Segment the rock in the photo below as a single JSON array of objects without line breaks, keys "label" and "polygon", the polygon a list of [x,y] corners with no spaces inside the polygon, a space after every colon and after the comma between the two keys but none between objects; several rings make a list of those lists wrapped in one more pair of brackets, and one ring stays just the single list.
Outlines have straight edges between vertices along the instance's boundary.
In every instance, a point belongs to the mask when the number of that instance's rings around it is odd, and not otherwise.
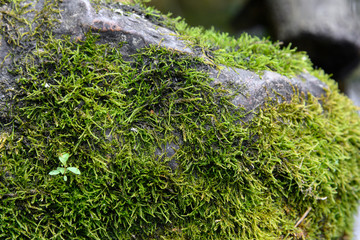
[{"label": "rock", "polygon": [[333,73],[336,79],[342,79],[349,74],[356,64],[360,59],[360,36],[359,32],[360,26],[360,20],[355,8],[356,1],[339,0],[326,1],[326,2],[314,0],[310,1],[296,1],[292,2],[280,0],[268,1],[269,12],[273,21],[272,25],[275,31],[276,38],[287,43],[292,43],[300,49],[308,52],[310,57],[316,66],[320,66],[329,73]]},{"label": "rock", "polygon": [[[285,101],[290,101],[296,93],[310,94],[316,97],[320,97],[325,94],[326,84],[325,84],[315,77],[307,73],[303,73],[296,77],[290,79],[277,73],[269,71],[264,71],[263,75],[260,76],[250,71],[239,69],[235,69],[226,67],[219,73],[215,70],[211,69],[209,74],[214,80],[214,84],[221,83],[231,90],[234,85],[241,87],[236,89],[236,95],[232,102],[234,105],[244,107],[246,112],[256,112],[256,110],[264,105],[269,99],[276,100],[280,102]],[[247,116],[246,120],[252,119]],[[277,96],[281,96],[281,98],[277,98]]]},{"label": "rock", "polygon": [[[353,101],[356,106],[360,107],[360,94],[359,96],[360,88],[360,64],[352,73],[349,77],[345,79],[345,88],[344,90],[346,95]],[[360,109],[359,112],[360,114]]]},{"label": "rock", "polygon": [[65,17],[56,33],[59,35],[68,34],[77,38],[82,39],[84,33],[90,29],[96,32],[104,32],[103,36],[105,41],[125,41],[131,44],[131,49],[138,49],[145,46],[145,45],[154,44],[180,51],[188,53],[192,53],[192,51],[182,42],[177,39],[175,32],[160,26],[154,24],[145,19],[144,16],[138,15],[137,16],[136,9],[132,9],[135,11],[130,17],[123,15],[126,10],[131,11],[131,8],[124,7],[124,10],[119,8],[115,13],[103,8],[97,13],[86,0],[80,1],[74,1],[66,0],[64,3],[64,11],[63,13]]},{"label": "rock", "polygon": [[[360,121],[355,108],[336,88],[332,80],[320,71],[312,69],[306,55],[245,35],[237,39],[213,32],[190,28],[153,10],[119,4],[91,3],[85,0],[43,1],[4,2],[0,7],[1,107],[0,164],[2,168],[0,195],[0,238],[52,237],[71,238],[128,239],[205,239],[261,239],[290,237],[315,239],[344,237],[351,232],[350,216],[355,212],[360,192],[358,188],[360,176],[359,151]],[[68,175],[68,182],[48,173],[61,165],[57,158],[64,153],[70,154],[68,165],[80,169],[81,175]]]}]

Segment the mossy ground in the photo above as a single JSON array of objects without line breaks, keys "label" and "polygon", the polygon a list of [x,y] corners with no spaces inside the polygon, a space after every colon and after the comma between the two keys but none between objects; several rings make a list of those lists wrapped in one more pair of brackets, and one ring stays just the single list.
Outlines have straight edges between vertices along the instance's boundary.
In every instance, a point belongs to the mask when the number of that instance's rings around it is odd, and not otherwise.
[{"label": "mossy ground", "polygon": [[[18,75],[19,87],[13,114],[12,132],[0,134],[0,238],[7,239],[132,239],[338,239],[350,234],[353,214],[360,194],[359,172],[360,122],[355,108],[349,100],[338,92],[334,83],[318,70],[313,70],[305,54],[245,35],[236,39],[215,32],[185,27],[184,23],[166,18],[164,24],[170,25],[207,54],[213,67],[222,64],[259,71],[270,69],[289,76],[307,70],[331,86],[321,99],[295,94],[292,101],[279,104],[269,101],[249,123],[240,123],[244,112],[231,104],[231,97],[225,89],[209,87],[209,77],[198,69],[205,67],[205,60],[154,46],[148,46],[132,56],[132,61],[124,61],[119,51],[125,43],[119,43],[118,47],[97,43],[97,33],[88,33],[83,41],[72,42],[68,36],[55,40],[49,30],[37,44],[37,48],[17,61],[13,73]],[[59,166],[58,156],[65,152],[70,153],[69,165],[78,167],[82,172],[80,176],[70,175],[67,183],[59,176],[49,176],[49,172]],[[25,39],[2,32],[3,36],[13,48],[21,52],[26,52],[22,41],[33,41],[37,35],[30,32]],[[166,147],[170,142],[180,145],[174,156],[156,156],[157,149]],[[175,159],[179,165],[176,170],[170,168],[169,163]],[[56,9],[56,5],[48,1],[48,9]],[[308,215],[297,225],[298,220],[308,211]]]}]

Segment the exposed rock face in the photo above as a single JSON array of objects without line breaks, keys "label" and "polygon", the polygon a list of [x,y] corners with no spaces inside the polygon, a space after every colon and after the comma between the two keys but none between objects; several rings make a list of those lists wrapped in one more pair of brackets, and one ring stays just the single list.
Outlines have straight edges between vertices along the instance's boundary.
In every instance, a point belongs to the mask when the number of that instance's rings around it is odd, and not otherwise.
[{"label": "exposed rock face", "polygon": [[[95,32],[102,32],[102,35],[105,41],[114,42],[126,41],[130,44],[133,51],[149,44],[153,44],[192,54],[192,51],[182,42],[177,39],[176,33],[164,27],[156,25],[145,19],[141,12],[136,12],[136,10],[123,5],[119,5],[124,9],[119,8],[114,12],[107,9],[101,9],[97,14],[88,1],[82,0],[76,1],[66,0],[63,5],[62,20],[59,29],[55,32],[60,35],[67,34],[79,39],[83,37],[83,34],[90,29]],[[133,10],[134,12],[129,16],[124,12]]]},{"label": "exposed rock face", "polygon": [[5,119],[7,111],[9,111],[9,107],[6,103],[12,98],[14,89],[16,83],[14,77],[10,75],[9,71],[8,73],[8,68],[11,67],[11,59],[9,55],[7,55],[11,53],[10,47],[7,44],[4,38],[0,38],[0,59],[1,63],[0,72],[0,109],[1,109],[0,113],[0,117],[5,123],[6,121]]},{"label": "exposed rock face", "polygon": [[337,0],[326,1],[310,0],[291,1],[281,0],[267,1],[272,19],[277,39],[287,42],[292,42],[301,49],[307,51],[315,64],[336,75],[335,78],[342,78],[348,75],[356,65],[360,58],[360,18],[355,6],[357,5],[357,1]]},{"label": "exposed rock face", "polygon": [[345,92],[349,97],[349,98],[353,100],[353,101],[356,106],[360,106],[360,94],[359,96],[360,90],[360,64],[347,80],[346,85]]},{"label": "exposed rock face", "polygon": [[[239,69],[225,68],[219,73],[211,68],[209,76],[215,79],[215,84],[220,82],[231,89],[234,85],[238,86],[237,91],[240,93],[234,98],[233,103],[237,106],[244,107],[246,111],[253,111],[263,106],[266,101],[277,99],[279,102],[286,101],[290,101],[293,96],[300,93],[307,94],[311,94],[315,97],[319,97],[325,93],[324,89],[327,88],[326,84],[322,82],[310,74],[304,73],[294,78],[290,79],[274,72],[269,71],[265,71],[263,75],[260,76],[250,71]],[[276,97],[281,96],[280,99]]]}]

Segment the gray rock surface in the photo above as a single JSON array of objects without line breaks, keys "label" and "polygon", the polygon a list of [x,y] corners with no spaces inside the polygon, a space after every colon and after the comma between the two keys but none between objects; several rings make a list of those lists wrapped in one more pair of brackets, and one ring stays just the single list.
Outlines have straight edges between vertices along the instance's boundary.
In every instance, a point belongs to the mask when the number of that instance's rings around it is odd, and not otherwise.
[{"label": "gray rock surface", "polygon": [[275,34],[275,38],[287,43],[291,42],[300,49],[308,52],[315,65],[321,67],[326,71],[333,74],[336,79],[340,79],[347,75],[350,71],[360,59],[360,16],[358,13],[356,0],[330,0],[326,1],[316,0],[300,0],[296,1],[278,0],[267,0],[269,11],[272,21],[272,25]]},{"label": "gray rock surface", "polygon": [[[132,45],[132,48],[137,49],[149,44],[157,44],[164,47],[188,53],[192,53],[192,50],[186,46],[184,42],[179,41],[175,33],[175,32],[161,26],[157,26],[144,18],[144,15],[140,12],[136,12],[136,9],[128,9],[125,5],[119,4],[119,9],[101,9],[98,13],[94,10],[89,2],[85,0],[65,0],[62,7],[63,9],[61,20],[61,24],[58,30],[54,31],[59,35],[68,34],[77,38],[81,38],[85,32],[86,32],[90,29],[94,31],[99,31],[104,33],[103,37],[112,39],[115,41],[125,41]],[[124,11],[133,10],[133,14],[129,15]]]},{"label": "gray rock surface", "polygon": [[7,54],[10,54],[10,48],[6,42],[4,38],[0,38],[0,119],[2,123],[5,121],[6,113],[9,109],[8,102],[12,99],[13,93],[14,88],[16,83],[14,77],[10,75],[8,69],[11,65],[11,59],[9,55]]},{"label": "gray rock surface", "polygon": [[[290,101],[294,94],[294,92],[301,93],[309,93],[314,96],[319,97],[326,92],[324,90],[328,86],[310,74],[303,73],[296,77],[290,79],[277,73],[269,71],[264,71],[263,75],[260,76],[250,71],[225,67],[220,73],[214,70],[210,70],[209,73],[210,77],[214,79],[214,84],[221,83],[229,89],[233,91],[237,91],[236,97],[232,100],[234,105],[244,107],[249,112],[253,111],[264,105],[264,103],[270,99],[280,101]],[[278,96],[282,96],[279,99]]]},{"label": "gray rock surface", "polygon": [[326,1],[314,0],[301,0],[295,1],[277,0],[273,0],[269,3],[269,7],[273,8],[272,12],[274,20],[278,24],[277,33],[279,39],[289,39],[296,38],[302,34],[312,34],[337,41],[346,41],[354,44],[355,46],[360,47],[360,34],[358,31],[360,27],[359,18],[352,10],[352,1],[340,0],[330,0]]},{"label": "gray rock surface", "polygon": [[[355,70],[353,72],[345,81],[345,88],[344,90],[347,95],[353,101],[356,106],[360,107],[360,63]],[[359,109],[359,113],[360,115],[360,111]]]},{"label": "gray rock surface", "polygon": [[360,238],[360,207],[358,207],[358,210],[355,216],[354,215],[355,221],[354,226],[354,230],[353,235],[354,233],[353,240],[359,240]]}]

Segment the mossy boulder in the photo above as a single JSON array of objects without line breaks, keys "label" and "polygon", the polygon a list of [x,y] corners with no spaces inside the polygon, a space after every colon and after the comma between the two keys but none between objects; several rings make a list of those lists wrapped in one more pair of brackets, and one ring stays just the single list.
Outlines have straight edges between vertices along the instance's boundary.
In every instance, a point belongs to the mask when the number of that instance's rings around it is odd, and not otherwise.
[{"label": "mossy boulder", "polygon": [[[345,239],[351,237],[353,217],[360,194],[360,119],[351,101],[339,92],[335,83],[319,69],[313,69],[306,54],[270,41],[243,35],[237,39],[215,31],[189,27],[181,20],[162,15],[155,10],[115,3],[77,1],[20,1],[0,1],[0,55],[1,59],[0,84],[1,127],[0,148],[0,238],[5,239],[278,239]],[[61,176],[48,174],[62,165],[58,158],[68,153],[67,167],[77,167],[82,174],[76,175],[66,171],[67,181]]]}]

